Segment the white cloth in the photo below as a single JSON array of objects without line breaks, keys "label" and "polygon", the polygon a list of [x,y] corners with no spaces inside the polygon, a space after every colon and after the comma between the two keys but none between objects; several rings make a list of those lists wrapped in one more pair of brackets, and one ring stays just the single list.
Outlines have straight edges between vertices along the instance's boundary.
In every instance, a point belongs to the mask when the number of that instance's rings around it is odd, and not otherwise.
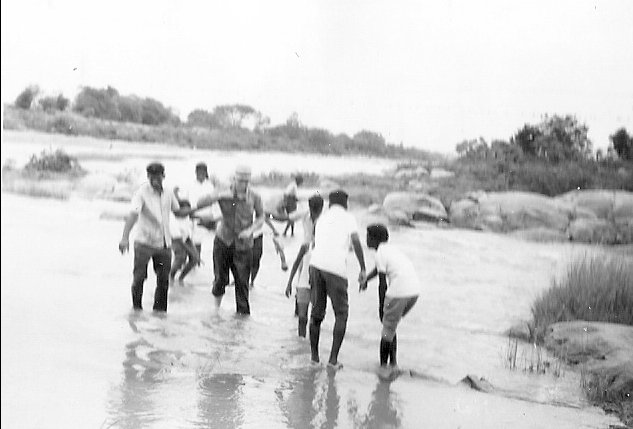
[{"label": "white cloth", "polygon": [[138,215],[138,219],[135,226],[135,241],[144,244],[157,248],[170,247],[171,243],[170,224],[169,220],[170,212],[180,208],[178,201],[173,193],[171,189],[165,189],[160,194],[152,188],[148,181],[140,186],[133,196],[131,202],[131,211]]},{"label": "white cloth", "polygon": [[291,195],[296,196],[298,191],[298,186],[296,182],[297,181],[293,181],[285,188],[284,195]]},{"label": "white cloth", "polygon": [[172,238],[173,239],[181,238],[184,242],[192,236],[193,225],[193,221],[188,216],[184,217],[178,217],[171,213],[170,218],[170,230]]},{"label": "white cloth", "polygon": [[377,250],[375,260],[377,271],[386,275],[388,286],[385,295],[389,297],[398,298],[410,297],[419,295],[420,291],[420,283],[417,274],[411,261],[400,249],[388,243],[381,243]]},{"label": "white cloth", "polygon": [[309,279],[309,269],[312,253],[312,249],[314,245],[314,224],[310,215],[310,213],[306,213],[302,220],[303,228],[304,231],[303,244],[308,246],[307,252],[305,253],[299,266],[297,274],[295,277],[294,284],[296,288],[310,288]]},{"label": "white cloth", "polygon": [[315,232],[313,253],[311,259],[311,265],[321,270],[326,271],[347,279],[347,257],[349,253],[351,245],[351,235],[357,232],[357,224],[354,216],[342,207],[338,205],[334,205],[328,210],[322,213],[316,225]]},{"label": "white cloth", "polygon": [[[204,197],[210,196],[215,190],[213,183],[207,179],[202,182],[196,180],[181,194],[181,198],[189,200],[191,206],[195,208],[199,200]],[[209,234],[209,230],[199,225],[197,221],[194,224],[191,239],[196,244],[200,244],[205,236]],[[215,215],[219,212],[219,207],[214,207],[218,204],[216,203],[210,207],[206,207],[196,212],[196,214],[202,217],[220,217]]]}]

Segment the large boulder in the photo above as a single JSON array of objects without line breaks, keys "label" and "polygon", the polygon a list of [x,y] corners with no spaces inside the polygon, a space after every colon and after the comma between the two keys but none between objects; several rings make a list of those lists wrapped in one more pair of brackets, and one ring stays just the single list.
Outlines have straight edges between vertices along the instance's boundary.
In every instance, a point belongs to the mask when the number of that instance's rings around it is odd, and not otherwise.
[{"label": "large boulder", "polygon": [[392,192],[387,195],[383,202],[383,209],[390,221],[402,224],[412,220],[436,221],[448,219],[448,215],[442,203],[438,199],[422,193],[404,192]]},{"label": "large boulder", "polygon": [[631,192],[616,190],[574,190],[556,197],[555,199],[570,204],[578,211],[587,211],[591,212],[598,218],[611,220],[617,222],[628,222],[628,220],[633,219],[633,193]]},{"label": "large boulder", "polygon": [[498,193],[484,193],[470,194],[467,198],[454,202],[450,208],[450,221],[457,226],[503,232],[536,228],[545,228],[560,231],[565,231],[572,215],[572,211],[569,205],[559,202],[540,194],[524,192],[500,192]]},{"label": "large boulder", "polygon": [[440,179],[449,178],[455,176],[455,173],[451,171],[445,169],[439,168],[433,168],[430,173],[430,178],[433,179]]}]

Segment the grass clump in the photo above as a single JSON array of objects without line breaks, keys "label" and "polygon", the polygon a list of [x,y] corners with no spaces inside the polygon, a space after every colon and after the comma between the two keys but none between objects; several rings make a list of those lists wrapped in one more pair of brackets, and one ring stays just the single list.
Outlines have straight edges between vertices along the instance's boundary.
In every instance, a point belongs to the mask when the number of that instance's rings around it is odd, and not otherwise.
[{"label": "grass clump", "polygon": [[536,341],[542,341],[547,328],[551,324],[564,321],[580,320],[606,322],[633,325],[633,263],[629,257],[617,255],[595,254],[597,255],[585,255],[576,259],[569,264],[563,277],[559,280],[553,280],[551,287],[534,302],[531,309],[533,318],[532,327],[532,335]]}]

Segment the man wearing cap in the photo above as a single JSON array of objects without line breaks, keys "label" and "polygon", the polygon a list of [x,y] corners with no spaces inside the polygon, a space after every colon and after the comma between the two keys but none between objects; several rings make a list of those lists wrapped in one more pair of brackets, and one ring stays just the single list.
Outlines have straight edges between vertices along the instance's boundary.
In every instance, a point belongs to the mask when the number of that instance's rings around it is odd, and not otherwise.
[{"label": "man wearing cap", "polygon": [[261,197],[250,188],[251,169],[246,166],[238,166],[236,170],[230,190],[215,193],[209,197],[205,197],[198,201],[197,208],[207,207],[218,201],[222,215],[222,220],[216,232],[216,236],[214,240],[213,257],[215,279],[213,283],[212,293],[216,298],[216,304],[219,306],[229,280],[229,268],[233,274],[235,282],[235,296],[237,313],[246,315],[250,314],[249,297],[249,280],[251,269],[254,240],[253,233],[264,224],[264,213]]},{"label": "man wearing cap", "polygon": [[327,299],[329,295],[335,316],[332,346],[328,364],[338,368],[338,354],[345,335],[348,313],[348,293],[347,266],[346,262],[351,243],[360,266],[359,283],[364,283],[366,276],[364,257],[358,233],[356,220],[347,210],[348,195],[342,189],[329,193],[329,209],[320,216],[315,228],[314,239],[314,246],[310,263],[310,279],[312,308],[310,320],[309,334],[311,347],[311,358],[313,362],[319,362],[319,349],[320,325],[324,318],[326,310]]},{"label": "man wearing cap", "polygon": [[[195,171],[196,179],[190,187],[176,196],[180,199],[188,199],[193,205],[203,197],[213,195],[215,188],[214,184],[209,178],[207,166],[204,162],[199,162],[195,167]],[[211,206],[196,212],[192,234],[192,241],[197,250],[198,255],[202,255],[202,242],[208,237],[210,237],[210,229],[214,229],[218,216],[214,214]],[[190,258],[183,269],[183,273],[187,273],[197,265],[199,261],[195,261]]]},{"label": "man wearing cap", "polygon": [[179,216],[184,216],[190,213],[191,209],[181,209],[177,199],[171,189],[163,189],[164,167],[161,163],[151,163],[146,167],[148,181],[140,186],[132,197],[130,213],[126,219],[121,240],[119,244],[119,249],[122,254],[129,250],[129,236],[132,229],[136,224],[136,233],[134,245],[134,257],[133,280],[131,288],[133,306],[134,310],[142,310],[142,298],[144,281],[147,277],[147,265],[151,258],[153,262],[153,267],[157,277],[157,285],[155,290],[153,310],[158,311],[166,311],[169,282],[169,274],[171,266],[171,240],[169,219],[170,211]]}]

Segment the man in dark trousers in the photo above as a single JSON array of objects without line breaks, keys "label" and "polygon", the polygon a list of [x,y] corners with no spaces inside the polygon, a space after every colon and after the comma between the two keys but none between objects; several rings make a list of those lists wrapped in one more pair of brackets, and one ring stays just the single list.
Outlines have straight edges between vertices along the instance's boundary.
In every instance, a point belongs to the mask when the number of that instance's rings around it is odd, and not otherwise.
[{"label": "man in dark trousers", "polygon": [[151,163],[146,167],[148,181],[140,186],[132,198],[130,213],[126,219],[121,240],[118,247],[122,254],[129,250],[129,236],[132,229],[136,224],[136,235],[134,245],[134,257],[133,282],[131,287],[133,306],[134,310],[142,310],[142,298],[144,281],[147,277],[147,265],[151,258],[153,262],[153,267],[157,277],[157,285],[155,290],[153,310],[166,312],[171,262],[171,241],[169,216],[172,211],[178,216],[185,216],[191,213],[191,209],[181,209],[177,199],[171,189],[163,189],[164,167],[161,163]]},{"label": "man in dark trousers", "polygon": [[356,221],[353,215],[347,211],[348,195],[342,189],[329,194],[329,209],[320,216],[315,228],[314,246],[310,263],[310,278],[312,306],[310,321],[309,333],[311,348],[311,358],[313,362],[319,362],[319,349],[320,325],[324,318],[328,295],[330,298],[335,316],[335,322],[333,330],[333,341],[328,364],[336,368],[340,366],[338,362],[338,356],[345,334],[349,308],[348,301],[347,258],[351,244],[360,265],[359,283],[364,284],[366,277],[364,257],[358,234]]},{"label": "man in dark trousers", "polygon": [[212,292],[216,299],[216,305],[219,307],[229,281],[229,269],[233,274],[235,285],[236,312],[245,315],[250,314],[249,295],[249,280],[251,269],[254,240],[253,233],[264,224],[264,212],[261,197],[250,188],[251,169],[246,166],[240,166],[236,168],[232,184],[229,190],[220,191],[211,196],[202,198],[197,204],[197,209],[209,206],[218,201],[222,215],[222,220],[216,232],[213,250],[214,273],[215,277],[213,284]]}]

